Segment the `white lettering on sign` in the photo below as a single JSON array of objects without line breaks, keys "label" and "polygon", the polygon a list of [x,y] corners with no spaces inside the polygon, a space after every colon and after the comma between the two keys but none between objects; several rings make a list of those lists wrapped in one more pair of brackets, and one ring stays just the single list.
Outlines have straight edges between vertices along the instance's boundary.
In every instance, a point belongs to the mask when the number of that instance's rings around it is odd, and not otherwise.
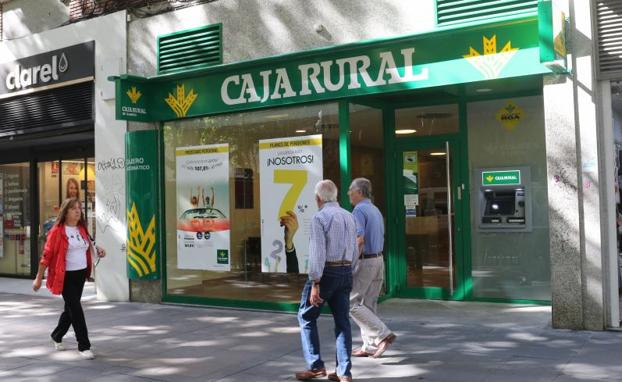
[{"label": "white lettering on sign", "polygon": [[42,83],[47,83],[51,81],[57,81],[59,78],[59,73],[64,73],[68,68],[68,62],[64,53],[62,53],[59,59],[57,55],[52,56],[51,63],[27,68],[23,68],[18,64],[14,66],[7,76],[5,82],[7,89],[10,90],[24,89],[30,86]]},{"label": "white lettering on sign", "polygon": [[[429,78],[429,68],[423,68],[419,73],[415,73],[413,67],[413,55],[416,48],[407,48],[400,51],[403,62],[403,75],[399,72],[393,53],[389,51],[379,53],[379,68],[376,74],[369,72],[372,62],[370,56],[364,55],[299,65],[300,78],[299,91],[294,90],[286,68],[279,68],[260,72],[262,89],[258,90],[251,73],[230,76],[225,79],[221,86],[221,98],[226,105],[236,105],[248,103],[264,103],[269,100],[275,100],[314,94],[321,94],[327,91],[334,92],[342,90],[346,85],[348,89],[360,89],[364,84],[366,88],[425,80]],[[334,84],[332,78],[337,78]]]}]

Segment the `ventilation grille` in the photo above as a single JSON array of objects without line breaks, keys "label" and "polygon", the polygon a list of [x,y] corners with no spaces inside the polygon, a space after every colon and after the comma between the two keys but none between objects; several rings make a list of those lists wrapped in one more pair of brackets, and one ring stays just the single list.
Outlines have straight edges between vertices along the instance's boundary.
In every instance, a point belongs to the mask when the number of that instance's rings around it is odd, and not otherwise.
[{"label": "ventilation grille", "polygon": [[440,25],[475,21],[506,16],[526,15],[537,15],[537,8],[538,0],[437,0],[437,24]]},{"label": "ventilation grille", "polygon": [[601,78],[612,78],[622,76],[622,0],[607,0],[596,2],[597,11],[596,9],[597,16],[598,50],[599,70]]},{"label": "ventilation grille", "polygon": [[79,84],[19,97],[4,100],[0,100],[0,137],[28,134],[54,132],[86,124],[93,124],[93,82]]},{"label": "ventilation grille", "polygon": [[215,24],[208,26],[161,36],[158,37],[158,72],[161,74],[171,73],[184,70],[197,69],[217,65],[222,63],[222,24]]}]

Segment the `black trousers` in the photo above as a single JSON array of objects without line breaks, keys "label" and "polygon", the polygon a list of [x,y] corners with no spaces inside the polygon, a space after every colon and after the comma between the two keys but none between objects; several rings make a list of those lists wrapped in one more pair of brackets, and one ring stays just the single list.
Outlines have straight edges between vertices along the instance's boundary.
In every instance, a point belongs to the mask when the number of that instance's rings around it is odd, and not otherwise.
[{"label": "black trousers", "polygon": [[52,339],[59,343],[72,325],[78,342],[78,350],[81,351],[87,350],[91,347],[88,336],[88,332],[82,307],[80,302],[86,278],[86,269],[74,271],[66,271],[62,295],[65,302],[64,310],[60,317],[57,327],[53,331],[51,335]]}]

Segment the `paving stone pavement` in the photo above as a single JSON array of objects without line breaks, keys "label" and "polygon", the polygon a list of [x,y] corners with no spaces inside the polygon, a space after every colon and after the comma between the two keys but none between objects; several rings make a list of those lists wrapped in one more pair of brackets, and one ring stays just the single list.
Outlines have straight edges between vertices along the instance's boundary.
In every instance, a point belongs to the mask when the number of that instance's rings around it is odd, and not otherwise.
[{"label": "paving stone pavement", "polygon": [[[99,302],[87,295],[83,303],[91,338],[97,357],[93,361],[81,360],[71,329],[65,340],[67,351],[55,352],[48,338],[62,308],[62,300],[48,295],[19,294],[2,288],[4,279],[0,279],[0,381],[103,381],[107,382],[154,381],[220,381],[294,381],[293,373],[304,368],[296,317],[292,314],[182,306]],[[354,381],[383,381],[387,382],[418,381],[622,381],[622,332],[580,332],[551,329],[550,324],[550,307],[501,304],[392,299],[380,305],[380,313],[399,338],[381,359],[353,359]],[[323,316],[319,322],[323,355],[329,369],[334,367],[334,336],[331,316]],[[354,324],[354,345],[361,343],[358,330]]]}]

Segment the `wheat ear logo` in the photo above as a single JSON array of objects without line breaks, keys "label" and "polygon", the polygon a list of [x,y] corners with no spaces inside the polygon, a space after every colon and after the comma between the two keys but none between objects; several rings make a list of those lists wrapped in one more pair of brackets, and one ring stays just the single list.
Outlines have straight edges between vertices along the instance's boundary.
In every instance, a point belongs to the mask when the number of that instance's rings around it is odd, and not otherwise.
[{"label": "wheat ear logo", "polygon": [[483,36],[483,54],[480,54],[477,50],[472,47],[469,47],[469,54],[463,55],[463,57],[481,73],[487,79],[493,79],[498,78],[501,71],[508,63],[514,55],[519,49],[511,46],[511,41],[508,41],[502,49],[498,53],[497,48],[497,39],[495,34],[489,39]]},{"label": "wheat ear logo", "polygon": [[186,96],[185,87],[182,83],[182,85],[177,85],[176,90],[176,97],[169,93],[167,98],[165,100],[168,105],[175,113],[178,118],[186,116],[187,112],[194,102],[198,96],[192,88]]},{"label": "wheat ear logo", "polygon": [[130,99],[133,104],[136,104],[138,100],[142,95],[142,93],[141,92],[137,90],[136,86],[132,86],[126,93]]},{"label": "wheat ear logo", "polygon": [[146,230],[143,230],[140,220],[139,213],[134,202],[130,211],[127,211],[129,235],[127,255],[129,265],[137,272],[140,277],[156,272],[156,250],[155,252],[156,236],[155,228],[156,226],[155,215],[153,215]]}]

